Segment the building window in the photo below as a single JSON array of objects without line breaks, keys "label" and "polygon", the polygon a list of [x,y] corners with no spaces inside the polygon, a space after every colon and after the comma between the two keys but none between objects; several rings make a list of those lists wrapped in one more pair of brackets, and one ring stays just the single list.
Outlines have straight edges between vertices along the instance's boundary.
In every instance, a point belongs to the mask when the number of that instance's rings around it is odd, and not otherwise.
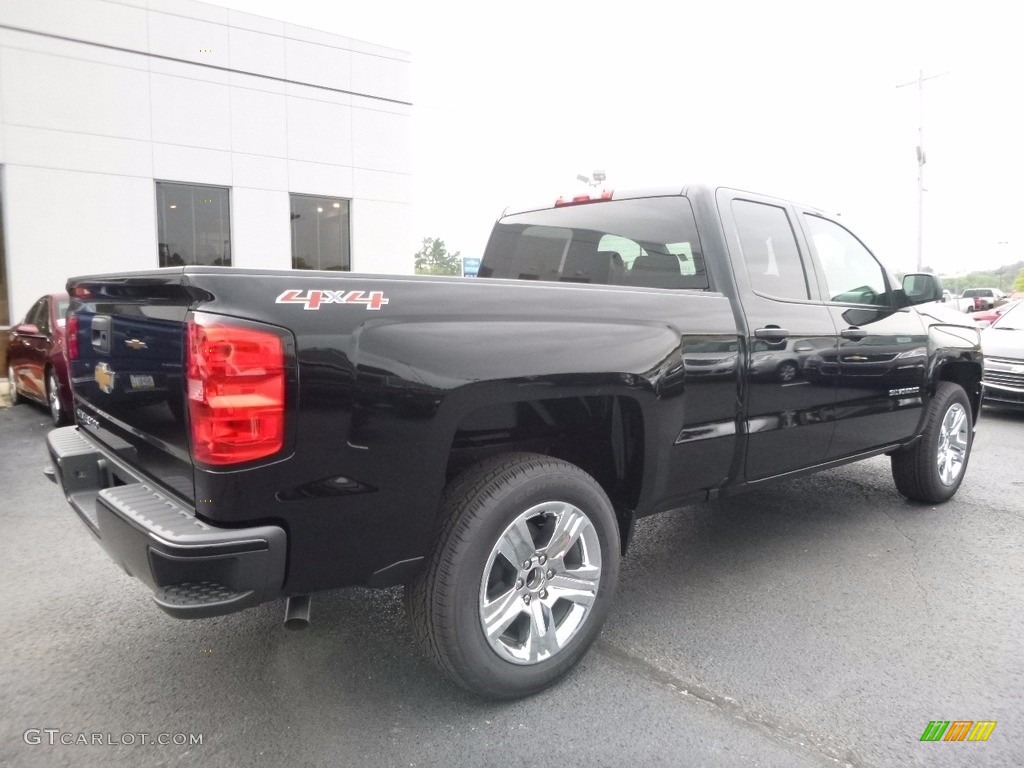
[{"label": "building window", "polygon": [[156,182],[158,217],[158,243],[159,263],[160,267],[190,265],[231,266],[230,229],[230,209],[229,188],[166,182]]},{"label": "building window", "polygon": [[346,271],[351,270],[350,235],[350,201],[344,199],[291,194],[292,269],[312,269]]}]

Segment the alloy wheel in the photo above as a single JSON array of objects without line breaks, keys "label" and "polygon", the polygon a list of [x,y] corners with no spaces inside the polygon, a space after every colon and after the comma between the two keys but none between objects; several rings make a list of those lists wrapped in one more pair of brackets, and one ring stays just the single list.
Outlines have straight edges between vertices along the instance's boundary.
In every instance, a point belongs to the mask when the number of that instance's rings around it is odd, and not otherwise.
[{"label": "alloy wheel", "polygon": [[52,420],[55,426],[60,426],[64,420],[64,416],[60,397],[59,384],[56,375],[52,369],[48,372],[47,383],[47,396],[48,404]]},{"label": "alloy wheel", "polygon": [[937,463],[939,478],[944,485],[949,486],[953,484],[961,473],[967,453],[969,436],[969,421],[965,409],[958,403],[954,403],[946,412],[939,430],[938,440]]},{"label": "alloy wheel", "polygon": [[535,505],[518,516],[499,537],[488,558],[481,583],[479,602],[480,624],[489,645],[500,657],[515,664],[528,665],[545,661],[563,650],[587,620],[601,584],[601,552],[597,530],[584,511],[566,502],[552,501]]}]

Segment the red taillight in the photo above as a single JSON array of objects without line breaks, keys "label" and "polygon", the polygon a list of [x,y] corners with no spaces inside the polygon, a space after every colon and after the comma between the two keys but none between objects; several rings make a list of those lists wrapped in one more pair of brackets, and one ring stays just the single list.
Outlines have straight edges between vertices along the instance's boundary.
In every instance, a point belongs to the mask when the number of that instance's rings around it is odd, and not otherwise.
[{"label": "red taillight", "polygon": [[281,450],[284,440],[285,414],[285,360],[283,339],[277,332],[239,324],[213,315],[194,313],[188,318],[186,361],[187,399],[189,409],[193,458],[198,462],[215,465],[233,464],[268,457]]},{"label": "red taillight", "polygon": [[79,356],[79,343],[78,338],[79,320],[77,315],[72,314],[66,318],[65,333],[65,344],[68,360],[77,360]]}]

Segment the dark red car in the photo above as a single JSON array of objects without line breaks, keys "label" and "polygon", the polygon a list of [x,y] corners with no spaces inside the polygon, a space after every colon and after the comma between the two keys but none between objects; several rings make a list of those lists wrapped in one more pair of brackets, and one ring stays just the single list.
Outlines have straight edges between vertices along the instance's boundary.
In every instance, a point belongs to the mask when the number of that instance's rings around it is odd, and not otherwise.
[{"label": "dark red car", "polygon": [[65,316],[69,303],[68,294],[56,293],[41,297],[30,309],[22,322],[11,329],[7,357],[7,372],[12,403],[17,403],[27,397],[49,407],[54,424],[59,426],[70,421],[72,397],[64,350],[64,333]]},{"label": "dark red car", "polygon": [[982,328],[989,327],[1007,311],[1020,302],[1018,301],[1012,301],[993,308],[969,313],[972,318]]}]

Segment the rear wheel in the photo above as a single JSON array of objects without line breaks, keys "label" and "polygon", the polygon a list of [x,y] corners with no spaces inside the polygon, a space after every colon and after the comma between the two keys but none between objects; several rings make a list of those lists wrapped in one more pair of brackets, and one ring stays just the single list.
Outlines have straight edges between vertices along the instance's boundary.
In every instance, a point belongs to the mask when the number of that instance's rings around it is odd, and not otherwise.
[{"label": "rear wheel", "polygon": [[12,405],[16,405],[24,399],[17,390],[15,373],[13,366],[9,365],[7,371],[9,399]]},{"label": "rear wheel", "polygon": [[945,502],[956,493],[964,477],[973,440],[973,422],[969,400],[963,388],[950,382],[940,382],[928,408],[923,435],[911,449],[892,455],[891,462],[894,481],[899,492],[910,499],[931,503]]},{"label": "rear wheel", "polygon": [[47,397],[48,405],[54,426],[61,426],[68,421],[67,415],[60,396],[60,389],[57,377],[53,368],[49,368],[47,374]]},{"label": "rear wheel", "polygon": [[617,582],[619,561],[618,527],[612,505],[598,483],[578,467],[549,456],[512,453],[478,464],[454,480],[442,498],[442,514],[446,516],[428,567],[405,589],[413,633],[424,652],[455,682],[476,693],[493,698],[512,698],[538,692],[568,672],[596,638],[607,615]]}]

